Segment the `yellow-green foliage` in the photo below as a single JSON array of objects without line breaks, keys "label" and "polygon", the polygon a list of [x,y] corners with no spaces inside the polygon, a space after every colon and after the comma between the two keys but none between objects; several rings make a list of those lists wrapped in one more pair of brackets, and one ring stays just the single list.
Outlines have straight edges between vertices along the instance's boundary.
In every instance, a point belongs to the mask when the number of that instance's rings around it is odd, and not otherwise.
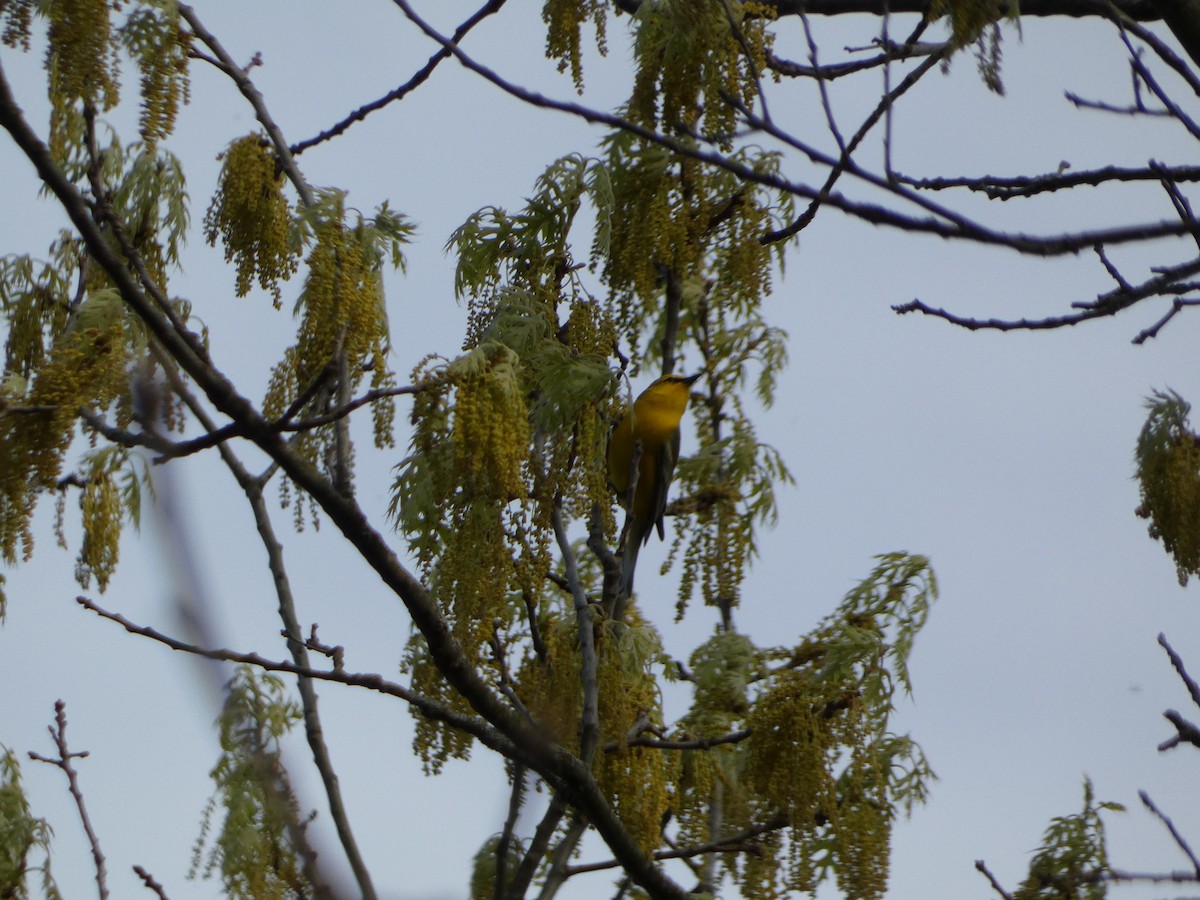
[{"label": "yellow-green foliage", "polygon": [[1150,413],[1138,439],[1136,451],[1137,476],[1140,486],[1141,502],[1136,511],[1137,515],[1150,521],[1149,534],[1161,542],[1175,562],[1180,584],[1186,586],[1189,577],[1200,574],[1200,439],[1190,428],[1188,421],[1190,405],[1173,391],[1155,393],[1147,402]]},{"label": "yellow-green foliage", "polygon": [[789,837],[799,848],[796,863],[786,876],[789,886],[802,891],[814,891],[816,883],[814,864],[828,824],[835,819],[838,807],[835,769],[842,747],[863,743],[856,731],[860,723],[853,683],[827,683],[813,671],[798,669],[778,673],[756,700],[747,722],[753,733],[748,746],[747,785],[756,796],[770,798],[789,814],[792,825]]},{"label": "yellow-green foliage", "polygon": [[0,259],[0,308],[8,325],[5,346],[4,375],[9,381],[3,389],[10,402],[15,396],[13,379],[25,381],[31,378],[45,361],[54,342],[66,328],[71,311],[69,297],[74,267],[35,262],[29,256],[11,256]]},{"label": "yellow-green foliage", "polygon": [[740,598],[740,587],[750,561],[757,555],[756,526],[775,523],[777,489],[793,480],[778,451],[758,441],[741,398],[741,390],[754,362],[761,364],[757,396],[764,405],[771,405],[775,376],[786,358],[784,333],[762,325],[757,312],[750,312],[739,322],[715,333],[722,335],[720,368],[710,376],[721,396],[728,398],[719,420],[700,408],[696,413],[696,442],[701,450],[679,462],[674,483],[677,543],[685,546],[677,609],[679,617],[697,586],[708,605],[736,605]]},{"label": "yellow-green foliage", "polygon": [[[739,731],[750,708],[753,685],[765,675],[763,655],[746,636],[721,631],[695,649],[688,661],[693,687],[693,700],[688,713],[680,720],[673,736],[682,741],[717,738]],[[744,743],[718,745],[710,750],[691,750],[681,753],[679,778],[674,786],[672,806],[679,825],[679,840],[688,845],[702,844],[711,840],[710,805],[719,804],[726,832],[748,826],[753,820],[752,798],[746,789],[743,771],[746,756]]]},{"label": "yellow-green foliage", "polygon": [[1104,825],[1101,815],[1102,811],[1123,812],[1124,806],[1110,802],[1096,803],[1091,782],[1084,778],[1084,806],[1080,813],[1055,818],[1044,833],[1042,845],[1034,854],[1028,875],[1013,896],[1015,900],[1102,900],[1107,894],[1107,883],[1100,877],[1109,870]]},{"label": "yellow-green foliage", "polygon": [[[683,314],[697,315],[702,302],[732,319],[756,309],[771,289],[773,257],[777,259],[781,248],[764,246],[759,239],[791,214],[790,201],[777,202],[764,191],[745,185],[728,172],[676,157],[658,145],[646,144],[625,132],[608,137],[603,190],[595,193],[605,241],[594,248],[604,264],[604,278],[618,299],[618,326],[623,334],[639,335],[647,326],[659,327],[664,272],[669,270],[682,286]],[[732,158],[754,169],[772,173],[778,166],[778,157],[760,152],[737,151]]]},{"label": "yellow-green foliage", "polygon": [[84,534],[76,569],[76,578],[83,588],[87,588],[93,575],[101,591],[105,590],[111,576],[115,571],[119,557],[119,542],[123,511],[120,490],[111,472],[102,466],[96,466],[83,489],[80,501]]},{"label": "yellow-green foliage", "polygon": [[[300,850],[292,842],[291,829],[299,825],[301,816],[281,759],[279,741],[301,717],[298,705],[287,697],[283,682],[274,676],[256,674],[250,667],[240,667],[227,688],[227,697],[219,723],[222,754],[211,774],[217,787],[203,814],[201,833],[194,848],[191,875],[208,878],[219,872],[226,896],[251,900],[278,900],[311,895],[312,888],[304,872]],[[218,835],[209,836],[217,812],[224,815]]]},{"label": "yellow-green foliage", "polygon": [[[105,182],[112,185],[111,200],[114,211],[120,218],[130,242],[139,255],[151,279],[167,294],[168,271],[177,264],[190,227],[190,214],[182,167],[177,157],[163,149],[144,144],[133,144],[126,151],[114,137],[105,153],[103,172]],[[108,278],[98,266],[88,263],[89,287],[111,286]]]},{"label": "yellow-green foliage", "polygon": [[933,0],[928,15],[930,20],[945,16],[949,17],[952,37],[952,45],[957,48],[966,46],[979,40],[986,28],[1006,17],[1016,19],[1019,14],[1019,3],[1006,0]]},{"label": "yellow-green foliage", "polygon": [[[458,254],[456,292],[469,297],[470,319],[465,353],[453,361],[426,360],[412,376],[421,389],[414,398],[412,443],[394,486],[391,514],[408,537],[428,583],[468,655],[496,679],[500,674],[491,641],[503,636],[525,604],[538,605],[550,566],[551,514],[556,507],[581,517],[596,503],[609,504],[602,466],[614,382],[607,361],[613,345],[611,323],[604,308],[581,290],[568,247],[567,236],[588,183],[589,161],[569,156],[549,166],[523,210],[513,214],[492,206],[472,216],[450,239]],[[467,742],[436,724],[418,719],[417,746],[430,770],[467,752]],[[409,665],[415,688],[441,695],[445,688],[418,642],[410,648]]]},{"label": "yellow-green foliage", "polygon": [[226,151],[217,191],[204,219],[207,241],[214,245],[219,236],[224,244],[226,262],[236,260],[237,275],[236,290],[238,297],[247,295],[255,276],[263,289],[270,291],[277,307],[281,304],[280,283],[289,279],[298,266],[298,244],[292,237],[293,225],[291,208],[283,193],[283,177],[264,137],[260,134],[251,134],[232,143]]},{"label": "yellow-green foliage", "polygon": [[[492,900],[496,895],[496,885],[500,836],[492,836],[487,839],[474,857],[470,885],[470,900]],[[508,844],[505,856],[505,874],[504,883],[506,888],[510,885],[522,859],[520,843],[514,839]]]},{"label": "yellow-green foliage", "polygon": [[[515,615],[514,598],[539,595],[550,560],[546,534],[531,527],[528,494],[529,416],[515,353],[502,345],[486,343],[449,364],[422,366],[413,376],[423,386],[414,403],[412,450],[394,486],[392,512],[400,528],[412,535],[412,543],[427,582],[468,657],[496,675],[487,641]],[[466,757],[467,740],[436,723],[418,719],[415,743],[427,766],[436,772],[448,756]],[[415,688],[439,696],[450,694],[416,638],[408,658]],[[447,696],[457,709],[463,704]]]},{"label": "yellow-green foliage", "polygon": [[[661,722],[661,700],[652,667],[661,657],[661,642],[656,630],[632,609],[625,625],[600,624],[596,634],[598,698],[599,746],[593,765],[597,781],[631,835],[648,853],[661,843],[662,816],[670,804],[669,784],[677,779],[677,760],[659,750],[627,745],[629,733],[638,721]],[[545,646],[543,655],[528,654],[515,678],[518,695],[536,721],[553,739],[578,752],[582,711],[581,661],[574,613],[549,612],[540,618],[539,627]]]},{"label": "yellow-green foliage", "polygon": [[[388,364],[389,334],[382,271],[385,262],[403,266],[401,246],[410,237],[412,226],[383,203],[372,219],[356,214],[348,221],[341,192],[323,192],[318,205],[304,213],[314,244],[306,260],[307,276],[295,308],[300,318],[297,340],[274,370],[263,407],[268,417],[279,418],[302,397],[307,398],[291,416],[300,418],[323,414],[349,400],[369,373],[371,389],[381,392],[394,386],[394,376]],[[293,445],[313,465],[330,454],[337,443],[339,423],[331,421],[300,433]],[[393,446],[394,400],[383,395],[372,406],[375,445],[380,448]],[[336,396],[330,397],[330,387],[336,387]]]},{"label": "yellow-green foliage", "polygon": [[[51,900],[61,900],[50,870],[50,839],[53,831],[45,820],[33,817],[22,786],[19,762],[11,750],[0,744],[0,896],[14,900],[29,900],[36,895],[30,891],[27,881],[30,873],[39,872],[41,876],[41,890],[38,895]],[[43,857],[42,863],[34,866],[29,855],[36,849]]]},{"label": "yellow-green foliage", "polygon": [[758,76],[763,70],[771,39],[763,18],[751,18],[748,12],[763,13],[760,7],[731,0],[728,4],[706,0],[664,0],[653,3],[643,3],[638,11],[635,49],[637,72],[628,111],[634,121],[647,127],[706,134],[728,149],[736,123],[737,111],[725,97],[732,98],[746,108],[754,105]]},{"label": "yellow-green foliage", "polygon": [[536,470],[530,489],[536,526],[548,530],[551,505],[559,501],[568,515],[583,517],[598,502],[608,511],[608,495],[603,464],[610,418],[614,415],[614,383],[608,366],[615,343],[615,329],[609,307],[591,297],[580,282],[568,238],[581,203],[601,189],[602,168],[594,161],[573,154],[553,162],[538,180],[525,208],[514,214],[491,206],[472,215],[449,242],[457,252],[456,291],[469,296],[470,318],[466,347],[500,344],[510,349],[520,361],[520,373],[527,395],[530,425],[537,442],[533,464]]},{"label": "yellow-green foliage", "polygon": [[580,679],[580,657],[578,647],[578,633],[573,612],[568,614],[554,609],[539,614],[538,627],[545,649],[539,654],[529,653],[515,677],[520,697],[532,716],[553,740],[566,746],[578,748],[580,723],[582,712],[582,689]]},{"label": "yellow-green foliage", "polygon": [[[62,470],[64,455],[74,435],[78,410],[84,406],[104,408],[126,389],[126,347],[120,302],[112,297],[111,315],[100,316],[93,325],[68,328],[55,344],[48,358],[35,374],[28,390],[5,392],[4,401],[10,409],[24,410],[0,416],[0,555],[10,563],[16,561],[18,543],[26,559],[32,551],[33,539],[28,526],[40,490],[54,488]],[[9,381],[10,388],[20,386]]]},{"label": "yellow-green foliage", "polygon": [[[685,753],[672,802],[683,839],[692,844],[710,841],[710,804],[720,804],[723,834],[757,825],[784,812],[790,827],[762,838],[757,856],[723,858],[721,862],[748,898],[783,896],[788,891],[810,892],[832,875],[846,896],[877,899],[886,892],[891,824],[896,815],[923,801],[933,776],[918,746],[887,729],[896,688],[908,690],[907,658],[937,590],[925,559],[901,554],[882,556],[874,571],[796,648],[763,653],[741,635],[720,633],[696,650],[690,661],[695,689],[693,707],[680,723],[679,740],[717,737],[748,728],[747,740]],[[768,670],[768,657],[778,663]]]},{"label": "yellow-green foliage", "polygon": [[[668,785],[676,779],[677,758],[658,749],[627,746],[628,731],[640,720],[658,723],[662,720],[661,699],[652,666],[660,661],[662,654],[661,640],[653,626],[643,620],[635,608],[628,611],[625,625],[604,624],[597,642],[598,668],[598,712],[600,724],[600,749],[594,763],[598,784],[607,794],[626,828],[645,852],[649,853],[660,844],[663,816],[670,804]],[[616,750],[605,748],[615,742]]]},{"label": "yellow-green foliage", "polygon": [[35,0],[8,0],[0,5],[0,20],[4,22],[4,27],[0,34],[0,43],[13,48],[20,48],[26,51],[30,50],[30,27]]},{"label": "yellow-green foliage", "polygon": [[78,114],[83,106],[104,112],[115,106],[119,99],[117,47],[112,38],[109,0],[49,0],[43,8],[49,24],[46,66],[49,73],[49,91],[52,110],[51,116],[50,149],[60,162],[65,158],[68,143],[78,142],[79,134],[72,132],[81,124]]},{"label": "yellow-green foliage", "polygon": [[1002,34],[999,24],[1004,18],[1019,24],[1019,0],[933,0],[927,15],[930,20],[947,16],[951,32],[950,47],[954,51],[971,45],[976,61],[978,73],[989,90],[1002,96],[1005,92],[1001,74],[1002,52]]},{"label": "yellow-green foliage", "polygon": [[[125,426],[131,417],[128,370],[131,359],[144,359],[147,336],[140,322],[127,316],[124,302],[103,270],[85,253],[78,238],[64,231],[50,248],[50,262],[37,262],[25,255],[0,259],[0,311],[7,320],[3,375],[0,379],[0,554],[10,562],[33,551],[27,525],[39,492],[57,489],[80,407],[99,412],[111,406],[116,425]],[[114,138],[104,153],[100,176],[111,187],[110,202],[149,275],[165,289],[168,266],[176,264],[188,226],[187,200],[177,159],[164,151],[153,153],[136,145],[128,151]],[[72,483],[82,486],[84,540],[75,573],[85,586],[94,574],[102,591],[116,566],[122,499],[134,517],[138,478],[126,475],[120,489],[112,479],[130,466],[124,453],[107,456],[99,454]],[[162,420],[168,429],[180,426],[178,402],[165,401]],[[175,308],[182,319],[187,320],[186,303]],[[152,377],[156,366],[149,363],[145,376]],[[85,291],[81,300],[74,298],[80,284]]]},{"label": "yellow-green foliage", "polygon": [[607,17],[609,4],[608,0],[545,0],[542,17],[547,27],[546,57],[558,61],[559,72],[564,72],[569,65],[576,90],[582,93],[583,87],[581,30],[583,22],[590,19],[596,32],[596,43],[601,55],[606,55],[606,39]]},{"label": "yellow-green foliage", "polygon": [[139,124],[143,141],[152,148],[172,132],[181,103],[186,104],[189,98],[188,57],[191,41],[191,32],[181,27],[178,4],[174,2],[163,2],[158,5],[141,7],[132,12],[121,28],[122,43],[137,62],[141,75],[141,110]]}]

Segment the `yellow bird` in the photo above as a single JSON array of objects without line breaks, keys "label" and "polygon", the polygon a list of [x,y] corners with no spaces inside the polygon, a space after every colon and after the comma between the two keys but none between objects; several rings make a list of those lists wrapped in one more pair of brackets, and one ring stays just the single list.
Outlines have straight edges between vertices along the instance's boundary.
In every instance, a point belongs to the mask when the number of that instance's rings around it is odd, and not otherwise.
[{"label": "yellow bird", "polygon": [[[648,540],[653,526],[657,528],[661,540],[664,536],[663,518],[670,483],[680,449],[680,425],[690,394],[690,387],[702,373],[690,376],[668,374],[657,379],[639,396],[612,432],[608,449],[608,477],[623,504],[627,504],[628,534],[622,564],[620,593],[626,597],[632,592],[633,576],[639,550]],[[635,453],[638,461],[632,503],[629,503],[630,484],[634,474]]]}]

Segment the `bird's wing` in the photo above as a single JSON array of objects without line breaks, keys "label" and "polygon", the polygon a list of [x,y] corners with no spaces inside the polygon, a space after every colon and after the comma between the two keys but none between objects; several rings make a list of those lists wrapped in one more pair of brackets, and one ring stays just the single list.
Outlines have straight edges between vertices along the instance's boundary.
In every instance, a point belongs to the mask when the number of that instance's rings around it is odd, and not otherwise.
[{"label": "bird's wing", "polygon": [[[655,494],[652,507],[655,523],[660,540],[665,539],[664,514],[667,505],[670,484],[680,449],[680,435],[677,430],[671,440],[663,443],[659,456],[656,461]],[[648,528],[644,540],[650,536]]]}]

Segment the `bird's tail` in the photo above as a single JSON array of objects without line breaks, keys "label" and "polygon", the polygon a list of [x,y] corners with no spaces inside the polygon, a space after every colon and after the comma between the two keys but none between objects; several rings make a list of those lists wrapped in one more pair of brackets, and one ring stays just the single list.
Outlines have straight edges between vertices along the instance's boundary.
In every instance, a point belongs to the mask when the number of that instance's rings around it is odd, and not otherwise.
[{"label": "bird's tail", "polygon": [[649,533],[649,523],[639,522],[636,517],[630,516],[626,534],[625,547],[622,562],[620,586],[620,595],[628,599],[632,594],[633,588],[634,574],[640,549],[646,543]]},{"label": "bird's tail", "polygon": [[627,538],[626,545],[622,560],[619,594],[627,599],[632,596],[634,574],[638,555],[642,543],[641,539],[635,540],[635,536],[631,531]]}]

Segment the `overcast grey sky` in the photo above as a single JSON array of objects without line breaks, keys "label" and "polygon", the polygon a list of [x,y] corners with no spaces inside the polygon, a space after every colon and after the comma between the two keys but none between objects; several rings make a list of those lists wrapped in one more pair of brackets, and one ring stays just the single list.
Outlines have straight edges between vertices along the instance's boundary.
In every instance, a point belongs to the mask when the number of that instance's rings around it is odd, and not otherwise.
[{"label": "overcast grey sky", "polygon": [[[1151,307],[1068,331],[1034,334],[969,333],[889,311],[914,297],[961,312],[1014,318],[1055,314],[1112,286],[1093,257],[1046,262],[875,229],[825,210],[791,253],[767,315],[792,336],[777,405],[756,420],[762,438],[780,448],[798,483],[783,493],[778,528],[764,535],[736,622],[762,645],[793,642],[872,569],[872,555],[900,549],[931,556],[943,592],[911,661],[916,697],[902,704],[896,727],[921,743],[939,777],[930,804],[896,827],[890,897],[989,897],[972,863],[981,857],[1014,888],[1051,817],[1079,811],[1085,772],[1100,799],[1127,803],[1130,813],[1109,820],[1113,864],[1138,871],[1187,867],[1168,836],[1136,800],[1143,787],[1194,842],[1200,841],[1200,761],[1186,748],[1160,756],[1154,746],[1171,733],[1160,712],[1189,702],[1154,638],[1162,630],[1200,674],[1197,588],[1180,589],[1172,564],[1139,521],[1131,455],[1150,390],[1167,386],[1200,400],[1196,355],[1200,316],[1182,316],[1143,348],[1129,340],[1162,312]],[[78,610],[71,553],[54,547],[51,501],[38,510],[35,560],[8,572],[9,615],[0,635],[0,742],[48,754],[54,700],[66,700],[72,747],[92,754],[77,765],[117,898],[142,891],[129,866],[144,864],[177,900],[218,896],[214,883],[183,881],[218,750],[197,664]],[[452,296],[453,263],[441,250],[452,229],[485,204],[517,208],[546,164],[564,152],[592,152],[602,132],[560,115],[523,107],[450,62],[416,93],[300,159],[311,183],[349,188],[351,204],[369,211],[385,198],[420,225],[407,276],[387,278],[399,377],[428,352],[457,353],[466,316]],[[987,93],[966,56],[903,99],[895,124],[896,162],[913,174],[1012,174],[1195,157],[1180,127],[1072,110],[1063,90],[1123,103],[1129,98],[1125,52],[1110,28],[1079,21],[1028,21],[1005,40],[1006,99]],[[483,752],[429,780],[410,751],[411,717],[397,702],[331,686],[321,689],[326,729],[366,859],[385,898],[462,897],[469,858],[502,823],[507,796],[498,762]],[[263,53],[251,75],[290,141],[306,138],[410,77],[434,49],[384,0],[343,3],[198,2],[196,11],[239,61]],[[179,468],[177,484],[226,645],[282,658],[273,593],[250,515],[221,467],[198,458]],[[348,668],[393,675],[410,626],[401,606],[328,528],[288,537],[286,553],[304,621],[319,621],[323,639],[346,646]],[[234,300],[232,274],[197,233],[172,284],[212,330],[215,358],[250,397],[261,396],[271,363],[292,339],[293,321],[260,296]],[[215,185],[218,152],[255,126],[251,111],[223,76],[194,64],[192,100],[169,147],[184,159],[197,224]],[[543,33],[532,4],[512,4],[470,36],[466,49],[514,80],[568,100],[573,89],[542,58]],[[142,538],[126,537],[120,573],[100,603],[137,621],[175,631],[171,578],[150,514]],[[1070,219],[1014,201],[986,213],[1001,225],[1039,232],[1172,217],[1165,194],[1092,190],[1070,201]],[[36,812],[56,827],[54,871],[69,899],[93,891],[91,863],[60,772],[26,761],[24,779]],[[31,168],[4,139],[0,253],[44,253],[63,219],[38,193]],[[638,593],[672,653],[682,657],[714,627],[710,611],[695,607],[681,625],[671,622],[677,573],[657,578],[658,543],[644,551]],[[628,43],[622,19],[612,23],[610,60],[590,66],[588,103],[612,106],[626,90]],[[806,139],[829,145],[811,87],[786,84],[774,90],[773,116]],[[30,118],[45,132],[42,57],[0,48],[0,58]],[[359,496],[380,522],[406,433],[396,454],[359,453]],[[871,19],[813,22],[827,63],[875,34]],[[851,131],[879,97],[878,76],[833,85],[834,108]],[[425,1],[417,6],[447,29],[471,13],[473,4]],[[566,897],[611,897],[609,876],[579,878]],[[783,30],[778,52],[797,60],[807,53],[797,29]],[[1174,891],[1120,888],[1114,897],[1160,897]],[[794,178],[819,178],[793,157],[786,166]],[[681,713],[686,697],[668,695],[668,712]],[[310,777],[302,799],[322,806]],[[314,827],[329,841],[327,814]]]}]

